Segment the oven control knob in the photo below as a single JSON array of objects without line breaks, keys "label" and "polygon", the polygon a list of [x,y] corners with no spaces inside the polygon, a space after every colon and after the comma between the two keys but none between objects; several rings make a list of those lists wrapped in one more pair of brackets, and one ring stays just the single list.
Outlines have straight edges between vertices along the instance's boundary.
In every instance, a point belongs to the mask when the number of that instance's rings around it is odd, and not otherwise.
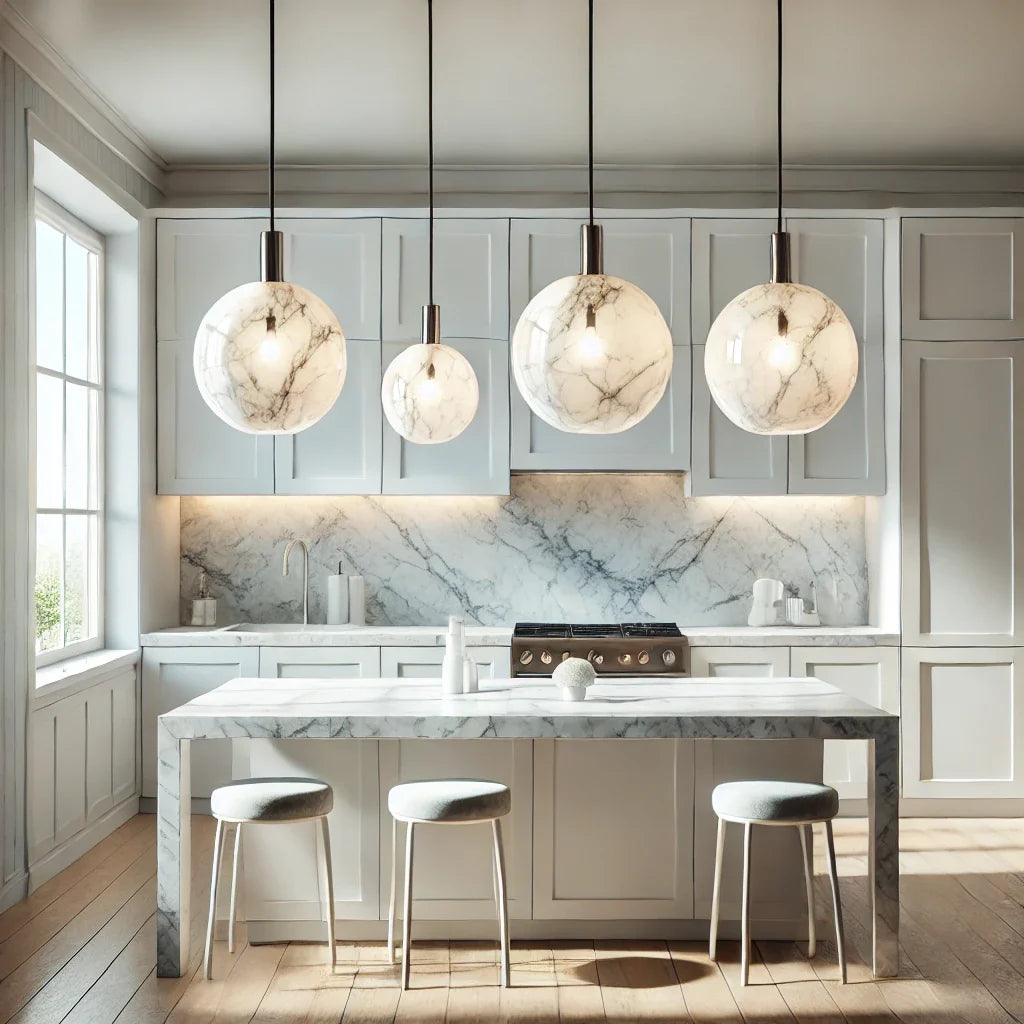
[{"label": "oven control knob", "polygon": [[670,650],[665,650],[662,654],[662,659],[664,664],[669,667],[675,664],[676,660],[676,655],[674,651]]},{"label": "oven control knob", "polygon": [[520,664],[524,665],[529,665],[532,661],[534,656],[532,651],[527,650],[522,652],[519,658]]},{"label": "oven control knob", "polygon": [[647,665],[650,659],[650,655],[647,651],[643,650],[638,653],[637,660],[640,665]]},{"label": "oven control knob", "polygon": [[566,661],[570,656],[570,652],[566,651],[564,651],[561,656],[561,661]]},{"label": "oven control knob", "polygon": [[540,657],[543,664],[547,665],[551,664],[552,660],[552,656],[550,652],[546,650],[542,650]]},{"label": "oven control knob", "polygon": [[631,655],[627,653],[623,653],[618,656],[618,661],[621,665],[626,666],[630,665],[632,660]]},{"label": "oven control knob", "polygon": [[604,656],[592,650],[588,653],[588,658],[594,665],[599,666],[603,664],[604,660]]}]

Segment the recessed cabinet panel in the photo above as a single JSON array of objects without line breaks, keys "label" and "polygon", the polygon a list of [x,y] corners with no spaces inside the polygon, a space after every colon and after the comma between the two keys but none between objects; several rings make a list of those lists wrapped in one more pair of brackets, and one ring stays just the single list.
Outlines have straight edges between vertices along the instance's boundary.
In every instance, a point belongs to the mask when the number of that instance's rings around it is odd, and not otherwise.
[{"label": "recessed cabinet panel", "polygon": [[[504,219],[468,219],[449,218],[435,220],[435,302],[441,306],[442,337],[508,339],[508,221]],[[382,263],[382,325],[384,341],[412,341],[420,338],[422,306],[428,302],[428,220],[386,218],[383,222]]]},{"label": "recessed cabinet panel", "polygon": [[1021,655],[1019,650],[951,649],[942,650],[904,648],[902,677],[903,795],[907,797],[1024,797],[1024,694],[1021,682]]},{"label": "recessed cabinet panel", "polygon": [[[512,380],[511,389],[512,425],[512,466],[513,470],[586,471],[613,470],[685,470],[689,464],[690,389],[689,374],[689,240],[687,220],[604,220],[605,271],[635,283],[655,300],[672,331],[675,347],[672,377],[661,401],[643,421],[627,431],[610,435],[568,434],[549,425],[531,412]],[[511,334],[530,299],[555,279],[580,273],[579,220],[512,220],[510,247]]]},{"label": "recessed cabinet panel", "polygon": [[259,647],[259,673],[261,677],[278,678],[321,678],[343,680],[358,680],[379,675],[380,669],[380,649],[376,647],[311,647]]},{"label": "recessed cabinet panel", "polygon": [[[828,648],[796,647],[791,649],[791,675],[798,677],[815,677],[837,687],[850,696],[899,715],[899,649],[894,647],[864,648]],[[842,798],[866,799],[867,795],[867,742],[835,741],[827,740],[824,746],[824,781],[838,790]]]},{"label": "recessed cabinet panel", "polygon": [[885,490],[883,319],[883,225],[881,220],[825,219],[802,219],[787,222],[793,241],[793,276],[796,281],[819,289],[834,300],[849,318],[858,339],[860,362],[856,385],[847,402],[831,421],[819,430],[789,438],[789,493],[818,494],[882,494]]},{"label": "recessed cabinet panel", "polygon": [[[444,647],[385,647],[380,650],[381,663],[380,674],[382,678],[421,679],[440,679]],[[489,647],[467,646],[467,651],[476,661],[480,678],[507,679],[510,674],[510,653],[508,647]]]},{"label": "recessed cabinet panel", "polygon": [[695,647],[690,650],[690,677],[735,678],[763,677],[767,678],[784,677],[790,675],[790,650],[786,647],[751,648],[747,647]]},{"label": "recessed cabinet panel", "polygon": [[[476,374],[480,396],[476,415],[464,432],[451,441],[438,444],[416,444],[404,441],[385,420],[383,442],[383,494],[505,495],[509,494],[509,466],[508,345],[506,341],[474,338],[454,340],[449,338],[445,342],[466,355]],[[403,342],[386,342],[382,348],[385,367],[407,345]]]},{"label": "recessed cabinet panel", "polygon": [[212,304],[232,288],[259,279],[259,232],[264,222],[260,220],[160,220],[157,225],[158,487],[161,494],[265,494],[273,492],[273,437],[241,433],[218,418],[201,397],[193,370],[194,341],[199,324]]},{"label": "recessed cabinet panel", "polygon": [[745,432],[728,420],[713,401],[704,372],[705,344],[711,325],[723,307],[744,290],[767,280],[769,274],[770,238],[776,222],[765,219],[737,220],[692,220],[692,405],[691,470],[687,484],[691,495],[786,494],[788,449],[785,437],[768,437]]},{"label": "recessed cabinet panel", "polygon": [[276,494],[379,494],[381,490],[382,414],[380,391],[381,369],[381,348],[379,340],[349,340],[347,344],[347,373],[343,390],[332,409],[315,425],[297,434],[275,436],[274,441]]},{"label": "recessed cabinet panel", "polygon": [[903,337],[924,340],[1004,340],[1024,337],[1024,277],[1020,272],[1021,244],[1024,219],[1007,217],[971,217],[967,218],[905,218],[902,223],[903,247]]},{"label": "recessed cabinet panel", "polygon": [[614,740],[534,740],[535,810],[533,909],[535,919],[572,919],[689,918],[692,914],[693,741],[665,739],[632,744]]},{"label": "recessed cabinet panel", "polygon": [[934,344],[911,342],[904,344],[903,393],[903,589],[905,638],[910,645],[1012,645],[1021,642],[1019,604],[1022,579],[1020,544],[1022,467],[1016,442],[1020,423],[1024,422],[1024,388],[1020,379],[1024,362],[1024,342]]}]

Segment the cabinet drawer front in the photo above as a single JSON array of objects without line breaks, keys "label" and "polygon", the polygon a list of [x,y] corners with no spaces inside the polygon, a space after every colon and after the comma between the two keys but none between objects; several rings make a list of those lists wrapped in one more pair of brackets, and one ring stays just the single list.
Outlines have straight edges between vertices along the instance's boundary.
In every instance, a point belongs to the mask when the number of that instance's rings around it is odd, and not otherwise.
[{"label": "cabinet drawer front", "polygon": [[745,647],[695,647],[690,650],[690,675],[695,678],[704,677],[749,678],[753,677],[776,678],[790,675],[790,649],[786,647],[749,648]]},{"label": "cabinet drawer front", "polygon": [[978,217],[974,218],[905,218],[902,222],[903,246],[903,338],[923,340],[1004,340],[1024,337],[1024,279],[1020,270],[1021,244],[1024,219],[1005,217]]}]

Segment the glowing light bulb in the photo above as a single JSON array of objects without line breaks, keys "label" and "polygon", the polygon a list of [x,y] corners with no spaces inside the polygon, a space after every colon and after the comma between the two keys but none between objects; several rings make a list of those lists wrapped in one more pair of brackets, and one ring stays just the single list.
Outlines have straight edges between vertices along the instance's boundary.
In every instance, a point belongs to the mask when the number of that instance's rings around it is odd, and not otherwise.
[{"label": "glowing light bulb", "polygon": [[801,353],[797,345],[785,337],[777,337],[769,349],[768,364],[784,373],[792,373],[801,363]]},{"label": "glowing light bulb", "polygon": [[270,363],[279,361],[281,353],[281,348],[276,329],[276,318],[271,314],[266,317],[266,334],[260,342],[258,349],[260,359],[264,362]]},{"label": "glowing light bulb", "polygon": [[593,359],[601,357],[604,352],[604,345],[596,327],[596,312],[593,306],[587,306],[586,325],[580,340],[580,353],[584,358]]},{"label": "glowing light bulb", "polygon": [[423,400],[432,402],[436,401],[440,396],[440,391],[432,363],[428,369],[427,375],[420,383],[418,389],[418,397]]}]

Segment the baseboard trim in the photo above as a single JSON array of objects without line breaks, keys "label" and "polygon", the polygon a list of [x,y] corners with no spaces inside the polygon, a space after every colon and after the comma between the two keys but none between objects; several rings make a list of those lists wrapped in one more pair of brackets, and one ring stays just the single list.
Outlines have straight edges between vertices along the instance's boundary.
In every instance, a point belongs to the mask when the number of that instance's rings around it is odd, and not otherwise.
[{"label": "baseboard trim", "polygon": [[1024,817],[1024,799],[1012,798],[901,798],[899,812],[901,817],[910,818],[916,817],[929,818],[1015,818]]},{"label": "baseboard trim", "polygon": [[[211,814],[209,798],[193,798],[191,802],[191,810],[193,814],[200,814],[208,816]],[[139,813],[148,814],[157,814],[157,798],[144,796],[139,798]]]},{"label": "baseboard trim", "polygon": [[132,796],[113,808],[60,845],[50,851],[30,866],[28,871],[26,895],[72,864],[99,842],[123,824],[139,813],[139,796]]},{"label": "baseboard trim", "polygon": [[29,878],[26,872],[20,871],[7,882],[0,890],[0,912],[4,911],[16,903],[26,898],[29,892]]}]

